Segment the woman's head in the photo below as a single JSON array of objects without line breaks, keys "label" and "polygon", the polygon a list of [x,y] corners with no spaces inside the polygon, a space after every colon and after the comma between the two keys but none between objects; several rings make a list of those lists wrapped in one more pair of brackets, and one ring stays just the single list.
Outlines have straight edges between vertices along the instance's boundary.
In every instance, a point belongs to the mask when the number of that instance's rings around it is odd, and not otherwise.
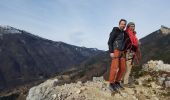
[{"label": "woman's head", "polygon": [[131,30],[135,31],[135,23],[133,22],[129,22],[127,26],[127,28],[131,29]]}]

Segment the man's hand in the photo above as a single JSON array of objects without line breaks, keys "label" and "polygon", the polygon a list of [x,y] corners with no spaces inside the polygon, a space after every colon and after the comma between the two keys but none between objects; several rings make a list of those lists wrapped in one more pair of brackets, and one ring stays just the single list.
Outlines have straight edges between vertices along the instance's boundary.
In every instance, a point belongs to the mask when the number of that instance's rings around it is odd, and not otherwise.
[{"label": "man's hand", "polygon": [[114,57],[114,53],[110,53],[110,57],[113,58]]}]

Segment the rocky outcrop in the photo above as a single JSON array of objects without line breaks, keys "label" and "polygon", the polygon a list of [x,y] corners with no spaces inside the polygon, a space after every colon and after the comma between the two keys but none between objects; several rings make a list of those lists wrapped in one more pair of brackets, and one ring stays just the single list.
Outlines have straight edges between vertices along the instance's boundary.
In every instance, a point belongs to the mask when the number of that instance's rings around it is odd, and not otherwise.
[{"label": "rocky outcrop", "polygon": [[161,29],[160,29],[162,33],[166,35],[169,34],[170,34],[170,28],[166,27],[162,25],[161,24]]},{"label": "rocky outcrop", "polygon": [[143,65],[143,70],[146,71],[163,71],[170,72],[170,65],[168,64],[164,64],[164,62],[160,60],[156,60],[156,61],[151,60],[147,62],[147,63]]},{"label": "rocky outcrop", "polygon": [[[149,85],[147,86],[139,85],[135,85],[135,88],[126,88],[119,93],[112,95],[109,89],[108,88],[109,83],[103,80],[103,77],[96,77],[92,80],[94,81],[88,81],[84,83],[83,83],[80,81],[76,83],[65,84],[60,86],[58,86],[55,84],[59,81],[57,79],[49,80],[41,84],[30,89],[29,93],[27,97],[27,100],[125,100],[123,99],[132,100],[162,100],[163,95],[162,94],[166,94],[168,93],[164,90],[160,90],[161,86],[159,86],[153,82],[149,83]],[[167,97],[165,97],[165,98],[169,98]],[[162,97],[161,96],[159,95],[162,95]]]},{"label": "rocky outcrop", "polygon": [[142,71],[147,71],[145,72],[150,73],[155,76],[152,76],[152,80],[154,77],[156,79],[158,84],[165,87],[165,88],[169,88],[170,86],[170,65],[168,64],[164,64],[164,62],[160,60],[154,61],[152,60],[147,63],[143,65],[143,67]]},{"label": "rocky outcrop", "polygon": [[[60,83],[60,80],[56,79],[57,78],[47,80],[47,81],[37,86],[31,88],[28,95],[26,99],[29,100],[126,100],[169,100],[170,98],[170,91],[168,88],[164,88],[162,85],[158,84],[157,83],[158,80],[154,77],[149,74],[146,74],[135,80],[134,88],[130,88],[126,87],[125,88],[124,90],[120,90],[120,93],[117,93],[113,95],[109,89],[108,90],[109,82],[104,80],[103,77],[104,76],[98,77],[93,77],[93,79],[92,81],[88,81],[84,83],[83,83],[80,81],[73,83],[61,85],[60,86],[56,84]],[[150,70],[150,68],[153,68],[155,71],[155,63],[160,62],[158,61],[151,61],[147,63],[149,64],[145,64],[145,69],[140,70],[145,72],[150,71]],[[149,70],[146,70],[146,66],[148,66]],[[158,63],[158,65],[160,64],[164,64],[162,63]],[[161,70],[163,69],[159,69],[157,70]],[[168,84],[168,81],[167,83],[164,84]]]}]

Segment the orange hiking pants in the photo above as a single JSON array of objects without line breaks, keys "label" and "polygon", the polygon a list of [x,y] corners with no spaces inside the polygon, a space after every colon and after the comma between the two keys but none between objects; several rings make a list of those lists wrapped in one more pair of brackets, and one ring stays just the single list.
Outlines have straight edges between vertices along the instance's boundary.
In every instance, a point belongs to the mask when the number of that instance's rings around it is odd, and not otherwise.
[{"label": "orange hiking pants", "polygon": [[114,57],[112,59],[110,71],[109,82],[112,83],[121,81],[122,78],[125,72],[126,68],[126,60],[125,56],[126,58],[125,53],[124,51],[121,51],[117,49],[115,50],[114,51]]}]

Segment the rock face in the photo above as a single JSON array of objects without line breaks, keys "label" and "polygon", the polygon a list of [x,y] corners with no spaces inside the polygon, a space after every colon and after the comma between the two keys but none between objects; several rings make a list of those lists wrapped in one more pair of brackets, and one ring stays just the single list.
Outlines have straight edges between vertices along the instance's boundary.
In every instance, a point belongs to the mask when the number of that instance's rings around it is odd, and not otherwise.
[{"label": "rock face", "polygon": [[166,34],[170,34],[170,28],[166,27],[162,25],[160,30],[161,30],[163,34],[168,35]]},{"label": "rock face", "polygon": [[[53,84],[57,82],[59,82],[60,81],[56,79],[48,80],[45,82],[41,84],[30,89],[29,93],[26,99],[27,100],[126,100],[124,99],[129,100],[168,100],[169,97],[161,96],[159,95],[162,94],[166,94],[168,93],[164,90],[160,90],[161,87],[156,84],[155,85],[155,82],[148,83],[151,84],[147,86],[139,85],[135,85],[135,88],[125,88],[125,90],[121,90],[120,93],[114,94],[116,95],[111,95],[111,93],[109,89],[108,88],[109,83],[103,79],[102,75],[101,77],[94,77],[92,81],[88,81],[84,83],[83,84],[80,80],[76,83],[65,84],[60,86],[54,85]],[[144,82],[143,81],[142,78],[140,81]]]}]

